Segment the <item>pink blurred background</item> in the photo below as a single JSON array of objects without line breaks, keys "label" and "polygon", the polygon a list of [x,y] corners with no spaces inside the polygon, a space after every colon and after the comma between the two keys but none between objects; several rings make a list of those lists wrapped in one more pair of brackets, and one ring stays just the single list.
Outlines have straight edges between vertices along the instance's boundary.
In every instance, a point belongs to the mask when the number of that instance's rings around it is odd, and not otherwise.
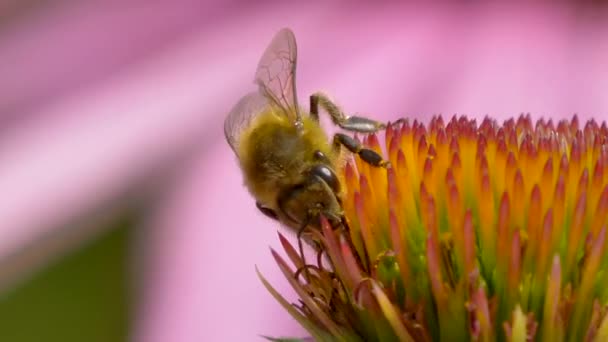
[{"label": "pink blurred background", "polygon": [[[227,111],[245,93],[254,89],[252,79],[258,59],[275,32],[286,26],[293,28],[299,43],[298,88],[301,104],[313,90],[327,91],[345,110],[387,120],[405,116],[417,118],[458,113],[481,117],[487,114],[502,119],[528,111],[535,117],[564,118],[578,112],[580,118],[608,119],[608,15],[604,4],[512,4],[460,2],[418,6],[395,3],[378,4],[314,3],[307,4],[174,1],[58,1],[50,3],[6,0],[0,4],[0,187],[4,191],[0,211],[0,260],[55,232],[69,241],[88,239],[94,232],[60,231],[71,222],[102,218],[110,211],[144,195],[154,204],[142,225],[135,248],[137,296],[133,341],[255,341],[259,334],[275,336],[304,336],[304,332],[267,293],[255,275],[254,264],[286,295],[293,296],[271,259],[268,246],[278,247],[277,226],[258,213],[244,187],[235,159],[223,139],[222,122]],[[50,257],[78,244],[60,241],[13,267],[0,271],[0,282],[8,284],[48,261]]]}]

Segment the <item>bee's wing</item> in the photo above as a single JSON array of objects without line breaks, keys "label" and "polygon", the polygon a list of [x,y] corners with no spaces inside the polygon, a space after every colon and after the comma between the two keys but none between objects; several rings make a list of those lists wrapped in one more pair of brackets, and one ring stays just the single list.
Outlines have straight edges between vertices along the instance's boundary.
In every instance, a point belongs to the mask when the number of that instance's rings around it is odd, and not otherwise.
[{"label": "bee's wing", "polygon": [[242,97],[231,110],[224,121],[224,131],[226,140],[234,152],[238,155],[238,148],[239,141],[242,131],[248,127],[254,117],[259,114],[268,107],[268,101],[264,96],[257,92],[252,92]]},{"label": "bee's wing", "polygon": [[297,50],[296,41],[293,33],[289,28],[285,28],[277,33],[265,51],[259,62],[255,77],[255,83],[258,84],[260,92],[269,99],[276,105],[282,109],[282,111],[296,123],[301,122],[301,118],[297,101],[295,81],[295,72],[297,60]]}]

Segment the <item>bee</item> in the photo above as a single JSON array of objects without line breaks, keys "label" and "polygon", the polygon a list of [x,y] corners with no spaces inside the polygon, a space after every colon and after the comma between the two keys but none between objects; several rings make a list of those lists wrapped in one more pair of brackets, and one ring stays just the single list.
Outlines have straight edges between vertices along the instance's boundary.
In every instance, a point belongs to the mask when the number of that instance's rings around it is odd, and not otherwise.
[{"label": "bee", "polygon": [[334,227],[343,222],[342,199],[345,193],[336,170],[343,161],[342,148],[359,155],[362,160],[376,167],[388,167],[388,163],[375,151],[363,147],[356,139],[341,133],[334,134],[331,142],[319,122],[319,107],[326,111],[334,124],[347,131],[365,133],[372,133],[385,128],[385,124],[362,117],[345,115],[324,93],[316,93],[310,96],[310,111],[306,112],[298,105],[296,86],[297,47],[293,32],[286,28],[278,32],[266,49],[259,61],[254,80],[258,87],[257,91],[247,94],[234,106],[225,119],[224,130],[226,140],[236,155],[243,173],[245,185],[256,201],[257,208],[264,214],[297,231],[299,239],[306,226],[319,227],[319,218],[322,214]]}]

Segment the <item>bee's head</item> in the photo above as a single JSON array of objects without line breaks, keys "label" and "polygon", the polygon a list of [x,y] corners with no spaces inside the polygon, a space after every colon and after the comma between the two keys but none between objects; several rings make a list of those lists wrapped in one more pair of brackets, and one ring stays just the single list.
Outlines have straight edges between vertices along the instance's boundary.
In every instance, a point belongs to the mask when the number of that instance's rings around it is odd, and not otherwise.
[{"label": "bee's head", "polygon": [[319,215],[323,215],[331,222],[339,223],[343,215],[343,212],[339,196],[340,186],[339,180],[332,168],[329,165],[320,163],[312,166],[305,173],[305,178],[303,182],[283,192],[278,200],[278,206],[283,215],[295,226],[301,225],[302,223],[307,222],[313,225],[317,225]]}]

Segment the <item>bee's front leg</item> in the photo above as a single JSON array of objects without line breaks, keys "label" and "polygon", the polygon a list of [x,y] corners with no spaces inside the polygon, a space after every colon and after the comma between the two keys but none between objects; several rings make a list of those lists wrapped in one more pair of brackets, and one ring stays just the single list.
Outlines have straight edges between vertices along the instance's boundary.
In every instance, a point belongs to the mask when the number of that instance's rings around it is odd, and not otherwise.
[{"label": "bee's front leg", "polygon": [[330,116],[333,123],[346,130],[355,132],[366,133],[373,133],[379,130],[386,128],[386,125],[377,121],[363,117],[355,116],[348,116],[344,114],[340,108],[329,99],[327,95],[317,92],[310,96],[310,115],[318,121],[319,117],[319,107],[322,107]]},{"label": "bee's front leg", "polygon": [[355,139],[347,135],[340,133],[335,133],[333,140],[333,145],[335,150],[339,151],[340,147],[343,146],[347,148],[350,152],[358,154],[361,159],[365,162],[373,166],[380,167],[390,167],[390,162],[383,159],[382,156],[373,150],[363,147],[362,144]]},{"label": "bee's front leg", "polygon": [[276,212],[272,209],[265,206],[261,203],[257,201],[256,202],[256,206],[261,213],[270,218],[276,220],[278,220],[278,216]]}]

